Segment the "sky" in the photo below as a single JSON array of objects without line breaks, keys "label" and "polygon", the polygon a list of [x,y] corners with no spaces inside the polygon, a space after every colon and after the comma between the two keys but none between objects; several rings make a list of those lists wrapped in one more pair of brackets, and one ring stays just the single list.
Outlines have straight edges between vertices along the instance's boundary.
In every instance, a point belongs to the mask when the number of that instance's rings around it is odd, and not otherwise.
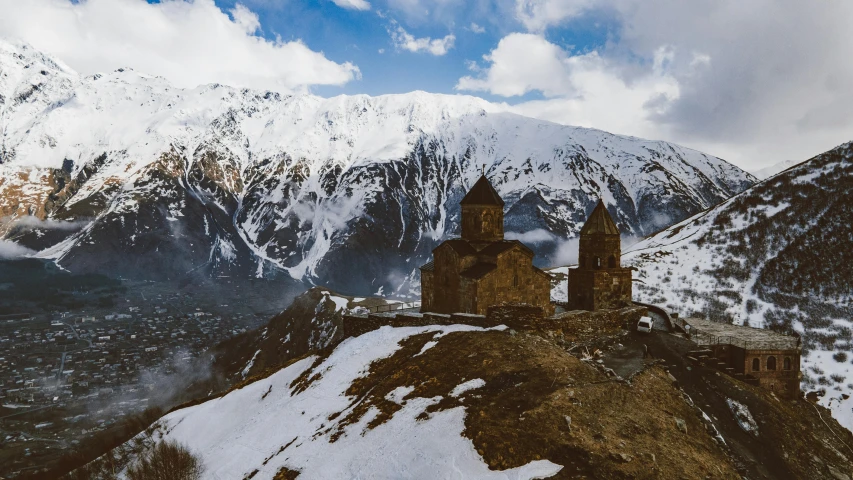
[{"label": "sky", "polygon": [[412,0],[0,0],[0,36],[23,40],[59,58],[80,73],[88,74],[126,67],[164,77],[182,88],[212,83],[329,97],[344,94],[382,95],[415,91],[479,96],[517,113],[563,124],[597,128],[615,133],[673,142],[721,157],[750,171],[786,160],[804,160],[853,138],[853,36],[849,32],[853,2],[806,2],[785,0]]}]

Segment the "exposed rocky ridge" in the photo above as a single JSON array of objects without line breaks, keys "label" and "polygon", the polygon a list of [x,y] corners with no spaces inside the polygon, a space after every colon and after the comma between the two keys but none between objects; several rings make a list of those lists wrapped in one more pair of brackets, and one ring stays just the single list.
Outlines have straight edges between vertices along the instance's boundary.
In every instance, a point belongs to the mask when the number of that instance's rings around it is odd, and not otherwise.
[{"label": "exposed rocky ridge", "polygon": [[[507,204],[506,224],[509,235],[527,235],[543,266],[559,259],[561,242],[574,236],[598,197],[602,196],[625,234],[645,235],[715,204],[752,184],[754,177],[717,158],[671,144],[558,125],[506,113],[501,106],[471,97],[416,93],[376,97],[344,96],[327,99],[236,89],[214,84],[187,90],[172,87],[165,79],[125,70],[85,77],[25,45],[3,41],[0,47],[0,216],[7,217],[2,234],[75,271],[110,271],[132,278],[175,279],[193,270],[212,276],[287,276],[361,295],[375,292],[409,294],[418,281],[416,268],[442,239],[458,233],[459,200],[483,166]],[[56,224],[77,226],[56,230]]]},{"label": "exposed rocky ridge", "polygon": [[353,311],[362,311],[368,306],[384,304],[384,300],[373,298],[357,298],[343,296],[323,287],[314,287],[296,297],[288,308],[272,318],[264,328],[247,332],[219,344],[214,350],[217,359],[215,363],[217,370],[234,381],[238,381],[279,368],[292,360],[321,350],[340,341],[343,333],[343,315]]},{"label": "exposed rocky ridge", "polygon": [[673,226],[630,247],[622,261],[637,267],[635,295],[640,300],[663,305],[683,315],[694,315],[752,326],[799,332],[803,339],[803,390],[820,392],[821,400],[847,429],[853,429],[853,324],[853,288],[853,144],[848,143],[799,164],[692,218]]}]

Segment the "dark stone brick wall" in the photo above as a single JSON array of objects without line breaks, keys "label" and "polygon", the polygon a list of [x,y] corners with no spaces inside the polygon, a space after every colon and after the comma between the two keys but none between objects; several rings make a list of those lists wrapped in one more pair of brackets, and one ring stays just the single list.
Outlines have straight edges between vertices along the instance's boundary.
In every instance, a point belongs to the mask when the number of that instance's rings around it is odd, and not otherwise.
[{"label": "dark stone brick wall", "polygon": [[[801,352],[797,349],[746,349],[736,346],[727,344],[711,345],[714,357],[725,363],[734,370],[734,373],[749,375],[758,379],[758,385],[773,392],[781,398],[792,399],[800,398],[800,362]],[[753,369],[755,360],[758,360],[758,370]],[[775,360],[775,369],[771,369],[772,364],[771,357]],[[788,359],[787,370],[785,359]]]},{"label": "dark stone brick wall", "polygon": [[640,317],[647,314],[646,307],[631,307],[617,310],[597,311],[571,311],[552,316],[545,316],[542,307],[522,304],[504,304],[492,306],[486,315],[465,314],[409,313],[391,313],[371,314],[367,316],[348,315],[344,316],[343,329],[343,338],[357,336],[384,326],[400,327],[411,326],[444,325],[464,324],[485,328],[490,328],[502,325],[514,330],[569,333],[581,330],[588,333],[605,333],[620,328],[627,328],[636,323]]},{"label": "dark stone brick wall", "polygon": [[550,276],[534,268],[531,254],[527,251],[517,247],[498,256],[495,270],[479,278],[468,278],[460,276],[461,272],[479,259],[476,255],[461,257],[451,247],[443,245],[434,251],[434,273],[422,276],[422,312],[453,313],[461,312],[485,315],[490,306],[505,303],[523,303],[537,305],[548,315],[554,312],[550,303]]},{"label": "dark stone brick wall", "polygon": [[532,256],[520,249],[514,249],[498,257],[497,270],[480,280],[476,291],[467,293],[473,294],[473,310],[462,310],[483,315],[488,314],[489,308],[496,305],[515,303],[523,303],[541,308],[545,315],[550,315],[553,311],[550,301],[550,277],[539,272],[532,266]]},{"label": "dark stone brick wall", "polygon": [[595,270],[575,268],[569,270],[568,287],[568,303],[572,309],[592,310],[622,308],[631,304],[632,296],[632,274],[629,268],[620,268]]},{"label": "dark stone brick wall", "polygon": [[[593,269],[597,267],[604,268],[618,268],[621,264],[621,240],[619,235],[610,235],[598,233],[592,234],[581,235],[579,241],[579,268],[584,269]],[[600,265],[596,260],[600,260]],[[614,263],[611,264],[611,258]]]},{"label": "dark stone brick wall", "polygon": [[434,308],[434,294],[435,290],[434,281],[434,272],[421,270],[421,309],[424,311],[432,311]]},{"label": "dark stone brick wall", "polygon": [[462,238],[471,241],[479,241],[490,242],[502,240],[504,239],[503,207],[498,205],[462,205],[461,209],[462,231]]}]

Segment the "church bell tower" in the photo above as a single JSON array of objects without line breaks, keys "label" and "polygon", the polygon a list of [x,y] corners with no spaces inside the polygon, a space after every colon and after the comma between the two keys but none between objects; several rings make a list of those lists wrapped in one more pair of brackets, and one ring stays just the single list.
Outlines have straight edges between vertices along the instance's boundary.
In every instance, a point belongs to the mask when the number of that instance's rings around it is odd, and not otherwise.
[{"label": "church bell tower", "polygon": [[632,301],[632,276],[631,269],[621,267],[621,240],[618,228],[600,199],[580,231],[578,267],[569,270],[568,287],[568,301],[570,309],[583,310],[591,310],[623,308],[630,305]]},{"label": "church bell tower", "polygon": [[486,177],[482,175],[461,201],[462,239],[472,242],[492,242],[504,240],[504,221],[503,214],[504,202]]}]

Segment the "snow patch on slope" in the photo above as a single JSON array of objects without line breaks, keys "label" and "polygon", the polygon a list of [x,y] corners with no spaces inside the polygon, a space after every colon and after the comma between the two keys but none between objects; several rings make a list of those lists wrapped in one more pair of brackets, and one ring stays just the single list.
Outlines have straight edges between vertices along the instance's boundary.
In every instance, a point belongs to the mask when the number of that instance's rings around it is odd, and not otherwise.
[{"label": "snow patch on slope", "polygon": [[[456,325],[400,328],[385,327],[341,343],[329,357],[313,370],[322,375],[303,391],[296,393],[289,385],[314,363],[315,357],[306,358],[265,379],[236,390],[221,398],[174,412],[162,418],[168,432],[165,438],[179,441],[201,456],[206,468],[204,478],[241,478],[257,469],[257,478],[272,478],[281,467],[301,471],[300,479],[362,478],[381,479],[416,478],[464,478],[521,480],[551,477],[563,468],[546,460],[535,461],[523,466],[503,471],[492,471],[475,450],[472,442],[463,436],[465,408],[459,407],[433,413],[425,421],[416,419],[426,408],[440,401],[442,397],[410,399],[386,422],[370,430],[366,425],[379,413],[374,408],[357,423],[346,427],[344,435],[332,443],[329,432],[345,414],[332,421],[330,416],[348,409],[353,400],[345,394],[352,382],[367,373],[372,362],[392,355],[399,348],[399,342],[412,335],[429,332],[484,331],[475,327]],[[401,389],[394,396],[394,401],[401,401],[407,392]]]}]

